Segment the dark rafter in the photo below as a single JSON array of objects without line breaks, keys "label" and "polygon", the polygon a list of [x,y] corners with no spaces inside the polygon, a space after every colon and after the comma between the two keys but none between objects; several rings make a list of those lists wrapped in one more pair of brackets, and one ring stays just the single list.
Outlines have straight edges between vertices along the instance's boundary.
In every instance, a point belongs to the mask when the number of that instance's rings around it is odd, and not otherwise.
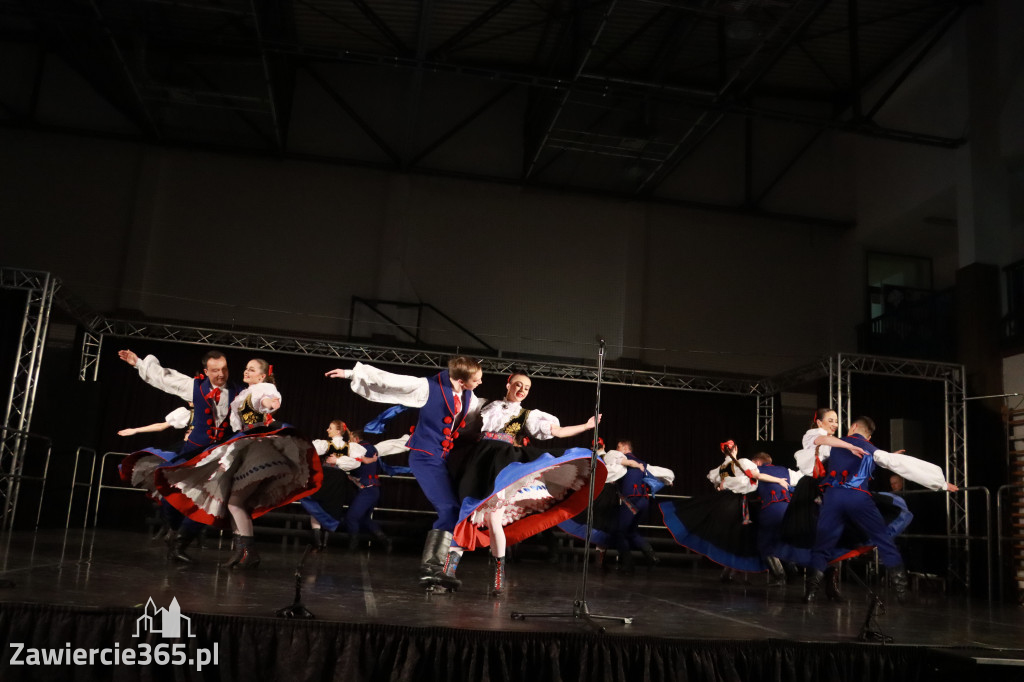
[{"label": "dark rafter", "polygon": [[858,120],[862,118],[861,97],[862,93],[860,47],[858,16],[858,0],[847,0],[848,18],[848,39],[850,82],[849,95],[853,118]]},{"label": "dark rafter", "polygon": [[269,112],[274,136],[274,146],[279,153],[284,151],[284,145],[282,129],[278,115],[278,106],[276,100],[274,82],[267,53],[264,47],[264,41],[261,29],[259,15],[255,0],[250,0],[251,19],[253,23],[253,27],[260,56],[265,84],[267,91]]},{"label": "dark rafter", "polygon": [[[934,31],[933,35],[922,47],[880,97],[866,115],[867,119],[872,119],[896,91],[955,23],[966,9],[966,5],[962,4],[953,7]],[[910,45],[916,44],[922,36],[918,34]],[[909,50],[909,46],[905,49],[900,51],[897,55],[905,54]],[[925,29],[924,33],[933,28],[930,26]]]},{"label": "dark rafter", "polygon": [[142,95],[138,84],[114,35],[110,30],[95,0],[90,0],[90,6],[96,21],[96,27],[108,42],[130,89],[133,94],[135,103],[145,125],[144,131],[157,140],[161,139],[162,135],[159,127],[148,107]]},{"label": "dark rafter", "polygon": [[411,159],[410,165],[415,165],[424,158],[468,126],[471,123],[496,104],[519,87],[514,84],[510,84],[489,98],[451,128],[428,145]]},{"label": "dark rafter", "polygon": [[[756,59],[791,17],[798,16],[797,8],[803,3],[795,2],[790,9],[762,39],[756,47],[720,90],[716,98],[717,103],[727,99],[738,100],[768,73],[789,49],[803,34],[828,4],[830,0],[818,0],[814,7],[802,17],[798,19],[796,28],[786,35],[781,43],[767,59],[760,63]],[[704,112],[681,138],[667,161],[654,168],[636,188],[636,194],[649,194],[714,130],[724,117],[724,113],[714,113],[709,110]],[[756,72],[745,80],[740,80],[748,69]]]},{"label": "dark rafter", "polygon": [[[523,180],[530,180],[536,167],[538,160],[555,128],[565,106],[572,93],[572,87],[579,79],[592,55],[597,42],[600,38],[609,19],[617,4],[617,0],[613,0],[609,4],[591,38],[582,56],[576,59],[576,66],[570,81],[561,86],[562,93],[555,111],[551,117],[545,131],[532,155],[531,159],[526,168]],[[580,27],[583,23],[580,15],[576,21]]]},{"label": "dark rafter", "polygon": [[312,65],[306,65],[305,69],[310,75],[321,87],[352,119],[377,145],[386,155],[390,157],[396,166],[401,166],[401,158],[386,142],[355,110],[333,87],[329,82],[314,69]]},{"label": "dark rafter", "polygon": [[399,54],[408,54],[408,48],[400,38],[379,16],[364,0],[350,0],[359,10],[387,40]]},{"label": "dark rafter", "polygon": [[499,0],[486,10],[475,18],[469,23],[431,51],[428,56],[431,59],[445,59],[458,45],[464,39],[475,32],[493,18],[499,14],[507,7],[515,2],[515,0]]}]

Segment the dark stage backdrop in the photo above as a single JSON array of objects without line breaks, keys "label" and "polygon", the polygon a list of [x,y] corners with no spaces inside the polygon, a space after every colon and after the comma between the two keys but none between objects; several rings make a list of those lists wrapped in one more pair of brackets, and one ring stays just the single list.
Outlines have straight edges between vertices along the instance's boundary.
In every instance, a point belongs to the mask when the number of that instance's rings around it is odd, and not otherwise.
[{"label": "dark stage backdrop", "polygon": [[[709,489],[703,475],[720,462],[717,443],[732,438],[748,453],[756,433],[755,400],[749,397],[606,385],[602,386],[602,436],[611,448],[617,438],[630,438],[638,455],[652,463],[672,468],[677,474],[676,485],[665,492],[688,495]],[[197,373],[205,347],[165,342],[105,339],[97,389],[97,427],[90,441],[86,430],[81,430],[87,444],[101,452],[134,450],[151,444],[171,446],[181,433],[142,434],[127,438],[116,436],[117,429],[159,422],[182,402],[149,386],[140,380],[135,370],[117,358],[116,351],[127,347],[142,356],[154,353],[163,365],[191,375]],[[368,402],[352,393],[347,381],[325,378],[323,373],[338,366],[349,368],[353,363],[327,359],[226,349],[231,380],[239,380],[246,361],[256,356],[271,362],[284,400],[278,417],[302,430],[312,438],[322,438],[329,421],[340,418],[353,426],[362,426],[387,406]],[[525,406],[555,414],[564,425],[583,423],[593,413],[595,402],[594,384],[536,378]],[[382,498],[382,505],[430,509],[413,482],[395,480]],[[477,394],[489,399],[504,396],[506,376],[486,375]],[[402,436],[415,421],[415,409],[396,417],[381,438]],[[590,433],[552,443],[554,447],[590,447]],[[380,364],[386,371],[421,376],[434,375],[435,371]],[[405,464],[403,456],[392,458],[394,464]],[[107,471],[105,475],[110,483],[116,473]]]},{"label": "dark stage backdrop", "polygon": [[[47,506],[58,510],[44,518],[44,525],[64,523],[70,468],[76,446],[86,446],[102,452],[128,452],[149,445],[173,447],[182,435],[173,431],[122,438],[116,435],[117,429],[159,422],[182,401],[143,384],[135,371],[116,357],[120,348],[130,348],[140,355],[155,354],[164,365],[190,375],[200,371],[199,362],[207,347],[178,343],[106,338],[97,382],[78,382],[78,349],[47,347],[32,429],[54,439],[54,458],[47,493]],[[792,466],[797,442],[756,443],[755,399],[750,397],[604,384],[602,388],[602,436],[611,448],[620,437],[632,439],[636,453],[649,462],[674,469],[677,483],[663,492],[687,496],[709,491],[705,473],[722,460],[717,445],[728,438],[737,441],[743,456],[764,448],[773,454],[779,464]],[[324,373],[337,366],[351,367],[352,362],[283,354],[259,353],[274,366],[283,399],[280,418],[299,427],[312,438],[323,437],[328,421],[340,418],[354,426],[363,425],[386,406],[368,402],[352,393],[347,381],[324,378]],[[853,375],[854,412],[870,414],[880,425],[875,440],[882,448],[889,447],[889,420],[898,417],[922,422],[925,452],[915,454],[941,465],[944,457],[944,419],[942,386],[939,382]],[[595,388],[594,384],[537,378],[526,406],[555,414],[565,426],[583,422],[594,412]],[[148,508],[141,494],[105,492],[100,524],[140,523]],[[429,510],[414,481],[394,480],[382,490],[382,506]],[[226,349],[232,380],[240,380],[244,364],[257,354],[247,351]],[[478,394],[486,398],[499,398],[504,394],[506,376],[486,375]],[[397,417],[382,438],[402,435],[416,419],[415,409]],[[590,447],[589,433],[551,444],[555,447]],[[424,376],[435,373],[429,370],[381,364],[388,371]],[[107,483],[116,483],[116,458],[100,473]],[[1,359],[9,371],[13,360],[9,346]],[[934,517],[944,524],[944,509],[935,509]],[[879,489],[887,489],[887,475],[875,483]],[[402,455],[391,462],[404,465]]]}]

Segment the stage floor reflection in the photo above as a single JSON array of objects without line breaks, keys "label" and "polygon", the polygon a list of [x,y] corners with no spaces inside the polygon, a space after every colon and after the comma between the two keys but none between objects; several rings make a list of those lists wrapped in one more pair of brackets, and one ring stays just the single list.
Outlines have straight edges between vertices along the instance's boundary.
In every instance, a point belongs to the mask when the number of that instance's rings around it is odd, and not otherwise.
[{"label": "stage floor reflection", "polygon": [[[208,539],[204,548],[190,551],[197,562],[188,566],[167,562],[165,545],[141,533],[106,530],[75,530],[0,534],[0,580],[12,582],[0,590],[0,603],[36,603],[90,608],[141,607],[151,598],[160,606],[176,598],[183,612],[268,618],[295,601],[297,567],[304,554],[302,546],[269,539],[258,545],[263,561],[257,569],[244,571],[218,568],[229,555],[227,544]],[[557,563],[526,557],[509,564],[507,594],[495,599],[488,595],[490,568],[485,553],[466,554],[458,570],[464,586],[455,594],[428,594],[417,587],[419,556],[411,552],[351,551],[331,546],[325,553],[307,555],[299,580],[302,601],[318,620],[498,631],[568,632],[590,629],[573,604],[581,598],[581,560],[566,558]],[[703,560],[668,561],[651,568],[639,563],[633,576],[589,566],[585,600],[591,614],[631,618],[630,624],[602,619],[609,635],[689,639],[788,640],[803,642],[853,642],[861,631],[868,605],[866,589],[849,581],[843,585],[844,603],[802,603],[802,584],[768,588],[763,574],[722,584],[716,568]],[[914,594],[910,605],[889,604],[876,625],[901,645],[979,649],[1024,659],[1024,608],[939,594]],[[524,620],[512,619],[512,612],[527,614]]]}]

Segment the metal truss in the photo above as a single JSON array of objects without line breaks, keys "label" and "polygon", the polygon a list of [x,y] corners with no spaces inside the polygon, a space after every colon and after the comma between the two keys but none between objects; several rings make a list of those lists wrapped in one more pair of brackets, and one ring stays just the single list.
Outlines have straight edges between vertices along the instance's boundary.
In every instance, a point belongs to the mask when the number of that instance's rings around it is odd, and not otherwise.
[{"label": "metal truss", "polygon": [[102,343],[103,337],[95,335],[89,331],[85,331],[83,336],[80,360],[79,377],[79,381],[95,381],[98,375],[99,361],[100,355],[102,351]]},{"label": "metal truss", "polygon": [[[160,323],[146,323],[103,319],[91,333],[101,336],[139,338],[197,345],[237,348],[374,363],[392,364],[433,369],[445,368],[452,351],[409,349],[251,332],[225,330]],[[758,379],[726,378],[664,372],[614,369],[605,367],[601,378],[603,383],[643,387],[756,396],[761,389],[761,383]],[[598,377],[597,367],[589,365],[508,358],[478,357],[486,372],[504,374],[518,368],[529,372],[532,376],[570,381],[595,382]],[[83,365],[80,375],[87,370]]]},{"label": "metal truss", "polygon": [[774,441],[774,395],[757,395],[757,412],[756,439],[760,442]]},{"label": "metal truss", "polygon": [[51,309],[55,293],[59,287],[59,281],[48,273],[0,267],[0,288],[25,291],[26,299],[16,351],[13,375],[5,406],[0,439],[0,496],[3,509],[0,527],[10,529],[16,507],[37,388]]},{"label": "metal truss", "polygon": [[[756,429],[758,440],[774,439],[774,396],[783,390],[828,376],[831,402],[842,422],[850,419],[852,373],[942,381],[945,387],[946,455],[946,479],[962,488],[967,486],[965,387],[963,365],[866,355],[839,354],[767,379],[714,377],[693,374],[605,368],[599,377],[604,384],[740,395],[756,398]],[[187,344],[233,348],[434,369],[443,368],[453,351],[408,349],[248,331],[229,330],[164,323],[109,319],[93,312],[72,297],[62,294],[56,301],[84,327],[79,379],[95,380],[104,337],[139,338]],[[3,288],[21,288],[29,292],[21,344],[4,426],[27,431],[50,310],[60,282],[49,275],[1,268]],[[485,371],[502,374],[521,368],[535,376],[567,381],[594,382],[599,379],[596,365],[494,357],[479,357]],[[955,543],[966,543],[969,536],[969,518],[966,502],[949,495],[947,520],[948,530]],[[950,571],[968,587],[970,578],[964,553],[951,553]],[[25,449],[22,440],[11,446],[5,440],[3,455],[20,467],[19,453]],[[473,351],[454,349],[456,353]]]},{"label": "metal truss", "polygon": [[[968,487],[965,391],[965,371],[963,365],[867,355],[838,354],[830,375],[830,395],[839,414],[840,422],[850,426],[850,377],[852,373],[941,381],[944,385],[945,419],[945,473],[947,480],[962,489]],[[950,538],[948,571],[966,588],[970,587],[969,537],[970,519],[966,496],[947,495],[947,533]]]},{"label": "metal truss", "polygon": [[[946,431],[946,479],[962,489],[968,488],[968,478],[966,433],[965,376],[964,368],[960,365],[945,381]],[[950,572],[958,576],[964,585],[970,586],[970,517],[966,494],[960,495],[946,495],[947,513],[947,535],[953,539],[950,548]]]},{"label": "metal truss", "polygon": [[800,386],[822,378],[828,376],[831,365],[831,357],[823,357],[814,362],[777,375],[765,381],[765,392],[773,394],[780,393],[794,387]]}]

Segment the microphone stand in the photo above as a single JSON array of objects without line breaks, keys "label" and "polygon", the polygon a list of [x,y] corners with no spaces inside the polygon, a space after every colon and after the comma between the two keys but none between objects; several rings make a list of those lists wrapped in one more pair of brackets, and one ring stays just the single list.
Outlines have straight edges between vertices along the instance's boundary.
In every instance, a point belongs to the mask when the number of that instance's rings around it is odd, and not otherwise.
[{"label": "microphone stand", "polygon": [[313,619],[316,617],[305,606],[302,601],[301,595],[302,583],[302,573],[305,561],[312,548],[312,545],[307,545],[297,566],[294,573],[295,581],[295,594],[293,603],[289,606],[278,610],[274,613],[278,617],[296,619]]},{"label": "microphone stand", "polygon": [[[586,520],[585,559],[583,563],[581,580],[576,592],[572,610],[569,614],[556,612],[527,614],[513,611],[510,616],[514,620],[524,620],[528,617],[537,618],[571,617],[577,620],[583,620],[603,633],[606,628],[597,624],[594,620],[609,620],[620,621],[625,625],[632,624],[632,617],[591,614],[586,598],[587,581],[590,553],[590,544],[593,527],[593,505],[595,492],[592,488],[588,497]],[[597,461],[599,423],[600,419],[601,388],[604,364],[605,340],[598,336],[598,357],[595,406],[594,416],[595,424],[593,431],[592,450],[590,465],[590,486],[593,485]]]},{"label": "microphone stand", "polygon": [[886,614],[886,605],[874,590],[852,569],[846,573],[851,576],[862,586],[866,589],[869,603],[865,618],[858,636],[858,641],[885,644],[891,644],[895,641],[893,636],[884,633],[880,630],[875,617]]}]

